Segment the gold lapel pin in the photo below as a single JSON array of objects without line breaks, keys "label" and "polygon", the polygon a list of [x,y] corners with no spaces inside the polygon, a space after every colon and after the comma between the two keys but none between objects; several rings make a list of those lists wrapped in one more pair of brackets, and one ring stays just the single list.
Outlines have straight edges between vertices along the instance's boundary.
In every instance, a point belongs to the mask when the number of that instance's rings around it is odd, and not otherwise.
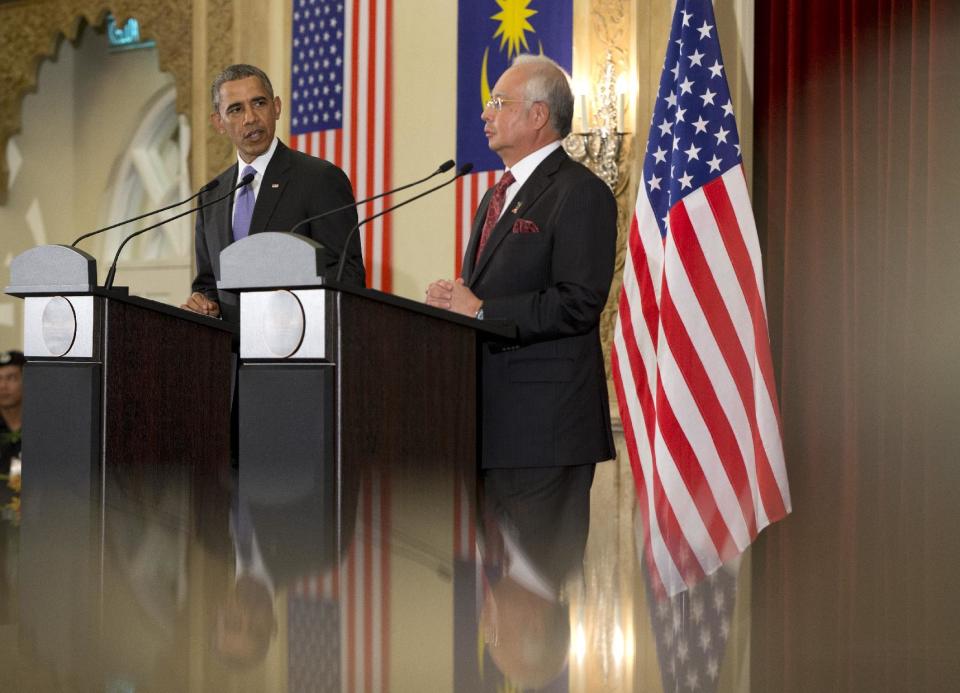
[{"label": "gold lapel pin", "polygon": [[274,189],[279,188],[280,186],[280,184],[278,183],[274,183],[270,186]]},{"label": "gold lapel pin", "polygon": [[518,214],[519,211],[523,203],[522,201],[518,201],[514,207],[511,211],[512,214]]}]

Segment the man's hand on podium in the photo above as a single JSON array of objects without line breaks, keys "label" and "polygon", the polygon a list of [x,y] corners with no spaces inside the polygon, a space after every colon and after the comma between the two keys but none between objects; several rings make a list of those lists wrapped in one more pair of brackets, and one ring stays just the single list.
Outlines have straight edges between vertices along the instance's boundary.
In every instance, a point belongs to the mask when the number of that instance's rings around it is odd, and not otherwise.
[{"label": "man's hand on podium", "polygon": [[220,317],[220,311],[218,303],[209,299],[203,294],[199,292],[193,292],[186,303],[179,307],[197,313],[215,318]]},{"label": "man's hand on podium", "polygon": [[425,302],[429,305],[439,308],[447,309],[471,317],[475,317],[483,303],[465,284],[462,278],[458,278],[454,281],[446,280],[438,280],[431,283],[427,288]]}]

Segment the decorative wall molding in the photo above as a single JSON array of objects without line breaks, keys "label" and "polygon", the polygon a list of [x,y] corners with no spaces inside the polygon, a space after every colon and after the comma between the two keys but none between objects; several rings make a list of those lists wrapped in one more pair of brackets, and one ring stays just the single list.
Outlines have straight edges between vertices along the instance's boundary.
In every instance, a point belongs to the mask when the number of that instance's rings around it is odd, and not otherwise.
[{"label": "decorative wall molding", "polygon": [[[615,72],[635,79],[635,61],[630,58],[633,52],[633,4],[627,0],[590,0],[590,84],[597,85],[602,84],[609,55],[613,62]],[[607,370],[608,384],[614,418],[618,418],[609,359],[612,342],[625,255],[626,241],[632,218],[636,189],[636,183],[633,176],[633,143],[636,136],[631,133],[623,136],[619,159],[621,171],[613,191],[618,204],[618,235],[614,277],[607,303],[601,316],[600,331]],[[626,124],[636,119],[627,117]],[[629,110],[637,109],[634,103]]]},{"label": "decorative wall molding", "polygon": [[[233,49],[234,43],[233,38],[235,31],[233,0],[206,0],[206,22],[207,50],[204,89],[207,101],[197,106],[205,113],[213,112],[209,95],[210,85],[214,78],[222,69],[235,62]],[[208,124],[203,131],[203,140],[206,151],[206,163],[205,180],[213,178],[236,160],[236,151],[229,140],[216,132]],[[194,143],[200,142],[200,133],[195,133]]]}]

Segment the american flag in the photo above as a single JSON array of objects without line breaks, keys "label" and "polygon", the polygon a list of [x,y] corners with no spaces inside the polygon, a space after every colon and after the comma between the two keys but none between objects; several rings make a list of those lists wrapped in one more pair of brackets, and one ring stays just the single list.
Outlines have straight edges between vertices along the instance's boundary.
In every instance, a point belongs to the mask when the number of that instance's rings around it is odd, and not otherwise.
[{"label": "american flag", "polygon": [[[326,159],[343,169],[353,183],[355,198],[362,199],[383,192],[391,187],[392,126],[392,50],[393,0],[293,0],[291,135],[292,148]],[[369,286],[384,291],[392,290],[392,238],[390,214],[362,227],[365,264]],[[382,198],[357,209],[361,220],[388,207],[390,198]]]},{"label": "american flag", "polygon": [[715,572],[698,584],[670,599],[658,599],[650,582],[650,570],[643,570],[651,607],[652,627],[654,632],[663,688],[664,692],[687,691],[706,693],[718,690],[721,669],[732,630],[732,618],[736,601],[738,565],[731,565]]},{"label": "american flag", "polygon": [[288,643],[288,685],[291,692],[321,691],[382,693],[389,690],[390,576],[389,534],[390,530],[390,492],[381,475],[370,474],[361,483],[353,535],[341,538],[350,544],[343,561],[331,570],[299,580],[291,589],[287,599]]},{"label": "american flag", "polygon": [[782,450],[780,420],[768,338],[759,244],[744,175],[738,135],[710,0],[681,0],[677,3],[644,160],[643,175],[630,232],[611,363],[643,521],[645,552],[657,592],[674,596],[744,551],[760,530],[790,512],[790,498]]}]

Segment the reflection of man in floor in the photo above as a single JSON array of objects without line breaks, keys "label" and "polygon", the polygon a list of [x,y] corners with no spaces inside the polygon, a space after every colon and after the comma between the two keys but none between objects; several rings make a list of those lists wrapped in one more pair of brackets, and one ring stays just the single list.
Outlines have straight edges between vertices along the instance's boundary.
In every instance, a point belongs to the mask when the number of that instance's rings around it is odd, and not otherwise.
[{"label": "reflection of man in floor", "polygon": [[579,512],[582,498],[532,486],[521,493],[513,483],[499,485],[496,477],[489,477],[484,485],[482,503],[484,517],[480,551],[487,580],[480,620],[484,639],[490,658],[511,683],[526,689],[543,688],[565,672],[570,637],[569,612],[564,595],[565,582],[581,574],[588,529],[588,513]]},{"label": "reflection of man in floor", "polygon": [[492,660],[509,681],[525,689],[541,688],[556,678],[564,671],[569,645],[569,617],[568,606],[561,598],[558,585],[545,577],[516,543],[507,530],[503,535],[503,575],[498,579],[490,579],[489,588],[485,590],[480,622],[485,644]]},{"label": "reflection of man in floor", "polygon": [[291,473],[276,479],[242,486],[231,514],[231,530],[235,553],[235,577],[218,609],[213,634],[213,651],[226,665],[238,668],[253,666],[263,661],[278,632],[278,622],[275,605],[278,594],[303,578],[324,574],[337,569],[354,537],[359,483],[351,474],[340,480],[341,518],[336,517],[337,488],[319,483],[311,487],[295,482],[298,476]]}]

